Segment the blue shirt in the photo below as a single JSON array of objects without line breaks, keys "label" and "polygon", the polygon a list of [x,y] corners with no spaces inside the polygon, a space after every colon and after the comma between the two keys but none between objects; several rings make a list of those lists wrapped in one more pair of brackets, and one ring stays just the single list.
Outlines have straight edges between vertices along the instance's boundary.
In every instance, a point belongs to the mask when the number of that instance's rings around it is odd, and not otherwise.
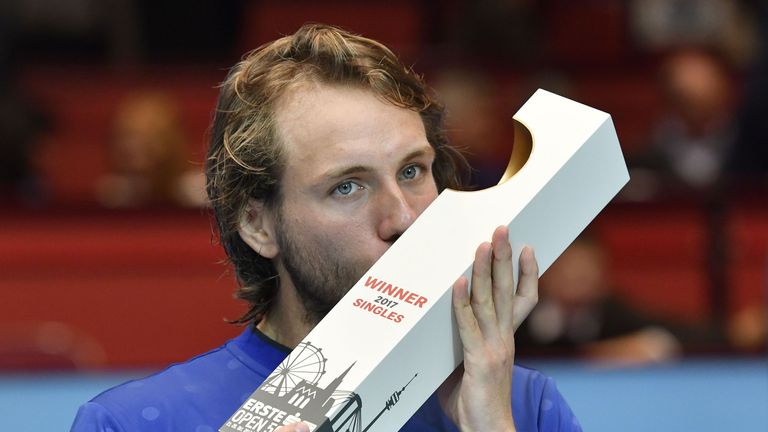
[{"label": "blue shirt", "polygon": [[[276,343],[259,332],[249,329],[221,347],[142,379],[127,382],[104,392],[79,408],[71,432],[214,432],[228,419],[289,353],[289,349]],[[581,431],[579,424],[551,379],[531,369],[515,366],[513,371],[512,406],[517,431]],[[458,431],[442,411],[434,393],[404,426],[401,431],[411,432],[439,431]]]}]

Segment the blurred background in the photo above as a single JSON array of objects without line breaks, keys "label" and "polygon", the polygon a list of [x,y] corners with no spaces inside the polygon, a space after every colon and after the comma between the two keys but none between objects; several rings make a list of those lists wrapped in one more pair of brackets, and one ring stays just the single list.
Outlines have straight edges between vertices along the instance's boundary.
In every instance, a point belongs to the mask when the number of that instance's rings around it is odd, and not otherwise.
[{"label": "blurred background", "polygon": [[[215,347],[241,330],[227,323],[244,309],[232,297],[236,283],[212,234],[201,175],[209,125],[219,82],[244,53],[312,21],[337,25],[386,43],[433,86],[448,109],[450,138],[472,160],[472,184],[480,189],[497,183],[512,149],[511,115],[540,87],[611,113],[630,169],[631,182],[541,280],[541,303],[518,334],[518,362],[535,366],[555,377],[587,430],[639,429],[686,430],[753,430],[768,423],[768,294],[768,120],[768,2],[740,0],[547,0],[295,1],[3,0],[0,6],[0,422],[9,430],[67,430],[77,406],[107,387]],[[45,418],[32,414],[41,404],[52,410]]]}]

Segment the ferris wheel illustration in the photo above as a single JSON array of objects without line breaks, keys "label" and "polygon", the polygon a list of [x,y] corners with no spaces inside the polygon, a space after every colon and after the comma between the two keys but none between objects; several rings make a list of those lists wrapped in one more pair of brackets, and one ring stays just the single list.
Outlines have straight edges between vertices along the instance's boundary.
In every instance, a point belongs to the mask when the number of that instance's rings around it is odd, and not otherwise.
[{"label": "ferris wheel illustration", "polygon": [[320,378],[326,373],[325,364],[327,360],[319,348],[312,345],[308,342],[301,342],[291,353],[269,376],[262,385],[263,390],[272,394],[278,397],[282,397],[303,381],[315,385],[319,382]]},{"label": "ferris wheel illustration", "polygon": [[326,359],[321,349],[308,342],[301,342],[288,356],[267,378],[256,391],[257,399],[264,401],[287,412],[294,412],[301,409],[301,418],[320,426],[315,432],[367,432],[380,417],[395,406],[408,385],[417,377],[417,373],[400,389],[394,391],[388,399],[384,401],[384,405],[380,412],[364,427],[362,421],[362,400],[356,392],[342,390],[338,388],[346,376],[357,362],[352,363],[346,370],[332,380],[324,387],[320,387],[318,383],[326,373]]},{"label": "ferris wheel illustration", "polygon": [[342,406],[338,410],[333,418],[330,418],[330,429],[334,432],[362,432],[362,420],[361,416],[362,402],[359,396],[353,392],[343,391],[338,391],[334,393],[334,407]]}]

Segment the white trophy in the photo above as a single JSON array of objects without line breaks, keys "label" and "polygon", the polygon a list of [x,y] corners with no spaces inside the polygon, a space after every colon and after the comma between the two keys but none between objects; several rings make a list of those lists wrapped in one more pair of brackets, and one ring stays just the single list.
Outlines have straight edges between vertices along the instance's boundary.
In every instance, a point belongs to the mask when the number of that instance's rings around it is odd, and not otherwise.
[{"label": "white trophy", "polygon": [[262,432],[301,420],[314,431],[392,432],[399,429],[462,361],[462,344],[452,318],[452,284],[462,275],[470,276],[476,248],[500,225],[508,225],[516,277],[519,255],[524,245],[532,245],[542,274],[623,186],[630,180],[612,121],[606,113],[540,89],[515,113],[515,141],[509,165],[498,186],[470,193],[445,189],[412,225],[366,273],[219,430],[223,432]]}]

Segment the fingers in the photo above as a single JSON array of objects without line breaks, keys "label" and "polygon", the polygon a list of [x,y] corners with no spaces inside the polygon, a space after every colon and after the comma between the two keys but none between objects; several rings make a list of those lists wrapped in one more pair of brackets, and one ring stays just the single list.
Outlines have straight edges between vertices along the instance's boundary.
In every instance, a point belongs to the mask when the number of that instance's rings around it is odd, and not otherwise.
[{"label": "fingers", "polygon": [[498,334],[498,330],[496,316],[496,312],[493,299],[493,244],[485,242],[481,244],[478,248],[475,255],[475,259],[472,271],[472,289],[470,297],[470,301],[479,327],[482,333],[488,337],[493,338]]},{"label": "fingers", "polygon": [[538,279],[539,271],[537,262],[535,258],[533,249],[527,246],[521,251],[519,262],[519,272],[517,293],[513,307],[513,325],[515,331],[529,314],[538,301]]},{"label": "fingers", "polygon": [[508,228],[504,226],[500,226],[494,231],[492,239],[493,258],[492,263],[492,272],[493,300],[495,312],[499,326],[505,334],[513,330],[513,322],[512,315],[515,290],[513,273],[512,249],[508,237]]},{"label": "fingers", "polygon": [[467,280],[463,276],[454,285],[454,308],[461,336],[466,348],[478,338],[485,338],[490,341],[501,339],[508,343],[514,332],[529,314],[538,301],[538,266],[532,248],[525,246],[521,252],[519,260],[518,284],[515,288],[513,264],[513,252],[508,238],[509,232],[507,227],[501,226],[494,231],[491,242],[482,243],[476,251],[472,272],[472,293],[468,293]]},{"label": "fingers", "polygon": [[310,432],[309,427],[304,423],[300,422],[292,424],[283,426],[275,430],[274,432]]},{"label": "fingers", "polygon": [[538,297],[538,277],[539,271],[537,262],[532,248],[526,245],[521,252],[520,256],[518,296],[527,297]]},{"label": "fingers", "polygon": [[454,311],[461,340],[464,346],[465,350],[476,350],[481,348],[482,340],[482,336],[470,302],[470,298],[468,290],[468,282],[466,277],[462,276],[454,283],[452,296]]}]

